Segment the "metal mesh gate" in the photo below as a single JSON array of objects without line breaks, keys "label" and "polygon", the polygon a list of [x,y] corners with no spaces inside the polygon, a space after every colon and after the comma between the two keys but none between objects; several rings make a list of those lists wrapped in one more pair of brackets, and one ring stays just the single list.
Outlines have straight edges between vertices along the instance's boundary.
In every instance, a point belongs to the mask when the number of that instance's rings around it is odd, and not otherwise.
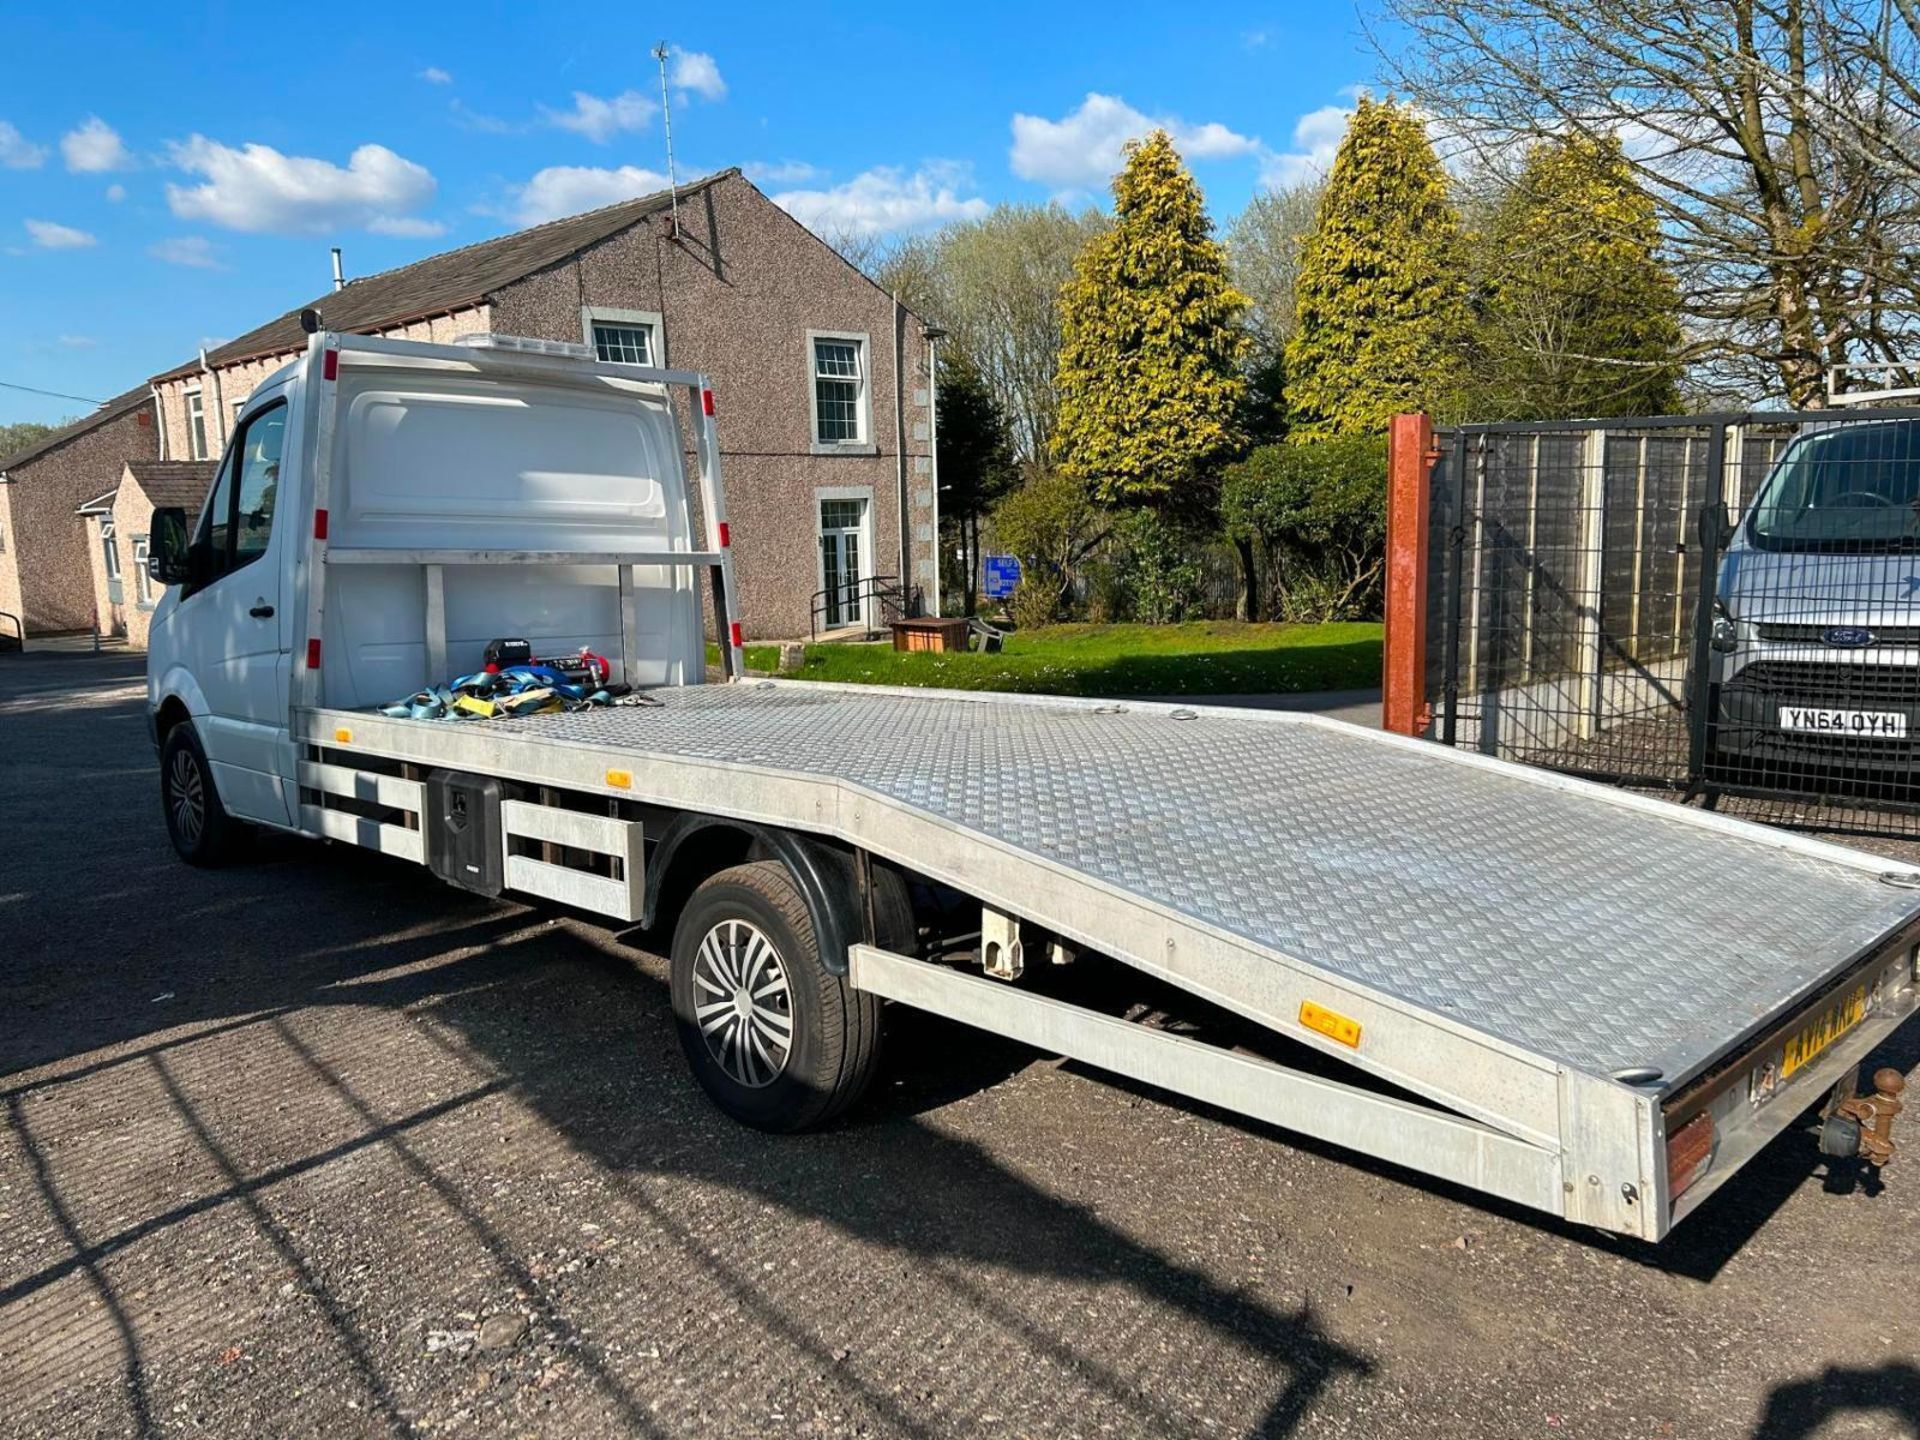
[{"label": "metal mesh gate", "polygon": [[1439,434],[1427,514],[1426,681],[1432,738],[1485,753],[1630,785],[1685,790],[1742,815],[1812,828],[1920,836],[1920,409],[1703,416],[1463,427]]}]

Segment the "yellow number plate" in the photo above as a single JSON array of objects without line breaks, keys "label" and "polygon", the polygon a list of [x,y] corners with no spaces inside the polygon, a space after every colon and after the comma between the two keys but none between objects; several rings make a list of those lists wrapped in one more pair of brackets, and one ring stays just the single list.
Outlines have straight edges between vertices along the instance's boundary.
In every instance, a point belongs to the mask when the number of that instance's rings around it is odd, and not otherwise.
[{"label": "yellow number plate", "polygon": [[1787,1079],[1814,1060],[1863,1019],[1866,1012],[1868,990],[1864,984],[1848,993],[1786,1042],[1781,1070],[1781,1079]]}]

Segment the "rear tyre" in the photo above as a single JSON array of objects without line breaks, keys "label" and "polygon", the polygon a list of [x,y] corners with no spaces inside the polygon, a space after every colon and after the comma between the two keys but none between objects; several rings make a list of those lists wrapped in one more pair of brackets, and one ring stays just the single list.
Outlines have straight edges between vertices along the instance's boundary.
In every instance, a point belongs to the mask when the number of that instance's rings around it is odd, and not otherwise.
[{"label": "rear tyre", "polygon": [[676,926],[671,955],[671,996],[679,1037],[695,1076],[716,1104],[733,1118],[761,1130],[788,1133],[826,1125],[860,1097],[871,1078],[877,1061],[881,1004],[823,967],[806,901],[784,865],[766,860],[733,867],[709,878],[691,896]]},{"label": "rear tyre", "polygon": [[236,852],[241,826],[225,812],[212,779],[210,768],[191,722],[183,721],[168,730],[161,753],[161,797],[169,836],[178,855],[190,865],[212,868],[228,863]]}]

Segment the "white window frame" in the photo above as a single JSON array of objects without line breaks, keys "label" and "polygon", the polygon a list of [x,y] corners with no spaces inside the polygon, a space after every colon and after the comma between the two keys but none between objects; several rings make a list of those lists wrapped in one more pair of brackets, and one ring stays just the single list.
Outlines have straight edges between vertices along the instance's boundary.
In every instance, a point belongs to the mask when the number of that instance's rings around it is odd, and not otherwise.
[{"label": "white window frame", "polygon": [[150,545],[150,537],[146,533],[129,536],[135,577],[136,600],[139,606],[150,609],[155,602],[150,575],[147,568]]},{"label": "white window frame", "polygon": [[581,306],[583,341],[599,355],[594,329],[596,323],[633,329],[644,329],[648,332],[649,362],[652,367],[664,368],[666,364],[664,322],[660,312],[656,312],[600,306]]},{"label": "white window frame", "polygon": [[183,394],[189,459],[202,462],[208,458],[208,438],[203,391],[198,385],[184,390]]},{"label": "white window frame", "polygon": [[[809,414],[809,453],[819,455],[873,455],[879,453],[873,438],[871,406],[872,382],[872,347],[868,333],[819,330],[807,330],[805,347],[806,382]],[[850,342],[856,344],[858,368],[856,410],[857,439],[842,441],[824,441],[820,438],[818,393],[817,386],[819,380],[816,341]]]}]

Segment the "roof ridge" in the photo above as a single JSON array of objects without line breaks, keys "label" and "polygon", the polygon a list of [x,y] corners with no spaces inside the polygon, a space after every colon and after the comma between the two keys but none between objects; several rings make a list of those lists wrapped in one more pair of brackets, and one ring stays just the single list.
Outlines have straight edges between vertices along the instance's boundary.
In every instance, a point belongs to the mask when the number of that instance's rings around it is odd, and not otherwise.
[{"label": "roof ridge", "polygon": [[10,454],[0,457],[0,474],[10,467],[26,463],[99,426],[122,417],[151,396],[151,382],[143,381],[137,386],[101,403],[92,410],[57,427],[36,441]]},{"label": "roof ridge", "polygon": [[414,266],[448,259],[485,246],[534,235],[560,225],[573,223],[627,207],[635,207],[654,203],[671,194],[684,195],[742,171],[738,165],[674,187],[666,187],[590,209],[552,218],[548,220],[420,257],[411,261],[347,281],[347,287],[389,277]]},{"label": "roof ridge", "polygon": [[[306,336],[294,333],[296,318],[309,308],[318,309],[327,328],[361,334],[447,311],[424,308],[427,296],[437,305],[474,304],[505,284],[534,275],[555,261],[558,247],[569,243],[577,250],[639,224],[681,199],[743,174],[736,165],[678,186],[647,193],[420,257],[405,264],[357,278],[337,290],[281,312],[211,351],[208,358],[215,368],[297,350]],[[191,362],[154,376],[156,383],[188,375],[196,368]],[[404,304],[412,291],[416,309]]]}]

